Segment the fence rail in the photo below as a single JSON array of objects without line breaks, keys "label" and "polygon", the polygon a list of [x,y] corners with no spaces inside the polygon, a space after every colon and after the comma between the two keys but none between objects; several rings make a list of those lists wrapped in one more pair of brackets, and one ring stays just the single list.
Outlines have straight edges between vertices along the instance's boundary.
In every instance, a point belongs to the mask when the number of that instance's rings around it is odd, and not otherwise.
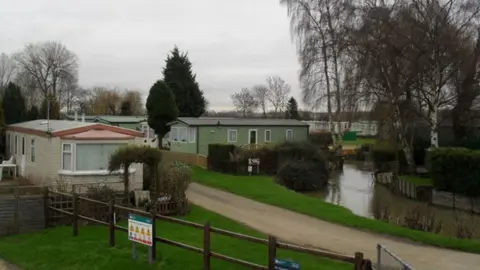
[{"label": "fence rail", "polygon": [[[53,195],[65,197],[71,199],[73,203],[73,209],[69,211],[48,205],[45,211],[51,211],[63,214],[70,217],[73,229],[73,236],[78,236],[79,226],[79,220],[85,220],[97,224],[109,227],[109,242],[110,246],[115,246],[115,230],[128,232],[127,228],[117,225],[115,221],[115,215],[116,211],[122,211],[151,217],[153,221],[153,225],[155,228],[155,220],[160,220],[194,228],[203,230],[203,248],[195,247],[189,245],[164,238],[154,234],[153,241],[152,251],[155,257],[156,246],[156,242],[158,242],[182,248],[196,253],[203,254],[203,262],[205,270],[211,269],[210,264],[211,258],[215,258],[236,264],[242,265],[252,269],[266,269],[271,270],[275,269],[274,261],[276,257],[277,248],[305,253],[350,263],[352,264],[354,270],[368,270],[373,268],[370,260],[364,258],[364,254],[356,251],[355,256],[348,256],[299,246],[280,242],[275,237],[271,236],[266,239],[259,238],[241,234],[209,226],[211,223],[202,224],[186,221],[171,217],[159,215],[153,212],[150,213],[140,210],[117,205],[113,201],[107,203],[76,195],[46,190],[46,197]],[[224,255],[211,250],[210,238],[212,233],[218,234],[234,238],[268,246],[268,266],[260,265]],[[81,201],[84,201],[104,206],[108,206],[108,220],[104,221],[83,215],[79,213],[79,205]]]},{"label": "fence rail", "polygon": [[388,249],[388,248],[381,244],[377,244],[377,270],[415,270],[412,266],[405,262]]}]

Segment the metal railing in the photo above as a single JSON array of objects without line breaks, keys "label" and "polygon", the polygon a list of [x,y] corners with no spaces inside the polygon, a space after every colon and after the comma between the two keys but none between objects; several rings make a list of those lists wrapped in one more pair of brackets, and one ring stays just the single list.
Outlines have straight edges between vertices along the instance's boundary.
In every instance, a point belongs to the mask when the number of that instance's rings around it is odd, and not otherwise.
[{"label": "metal railing", "polygon": [[413,267],[406,262],[401,259],[383,245],[379,244],[377,244],[377,265],[376,269],[379,270],[415,270]]}]

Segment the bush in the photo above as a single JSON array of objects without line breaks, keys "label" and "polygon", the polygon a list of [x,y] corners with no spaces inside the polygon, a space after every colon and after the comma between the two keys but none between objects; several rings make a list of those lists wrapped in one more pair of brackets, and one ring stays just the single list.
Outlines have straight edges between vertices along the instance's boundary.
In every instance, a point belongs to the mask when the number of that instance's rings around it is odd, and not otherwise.
[{"label": "bush", "polygon": [[280,167],[284,162],[292,160],[292,159],[297,160],[310,160],[315,163],[326,164],[326,161],[329,157],[316,146],[310,143],[306,142],[297,142],[293,143],[287,142],[276,147],[276,151],[278,154],[278,167]]},{"label": "bush", "polygon": [[477,165],[480,164],[480,151],[463,148],[439,148],[429,151],[428,160],[431,178],[432,178],[435,189],[461,194],[472,197],[480,197],[480,167]]},{"label": "bush", "polygon": [[158,187],[161,195],[167,196],[171,196],[171,201],[177,201],[186,199],[186,192],[189,186],[192,181],[191,169],[187,164],[180,162],[175,161],[167,165],[160,166],[159,171],[159,178]]},{"label": "bush", "polygon": [[235,145],[231,144],[208,144],[208,153],[207,166],[209,170],[225,173],[233,173],[238,170],[237,164],[238,162],[234,159],[237,155],[237,149]]},{"label": "bush", "polygon": [[361,161],[365,161],[366,157],[366,154],[370,152],[373,146],[373,144],[362,144],[361,146],[356,149],[356,160]]},{"label": "bush", "polygon": [[263,147],[259,149],[243,150],[237,150],[238,156],[238,161],[237,166],[238,168],[237,173],[244,173],[244,174],[248,173],[247,169],[248,163],[249,158],[260,158],[260,165],[259,170],[261,174],[270,175],[275,175],[278,170],[278,154],[275,147]]},{"label": "bush", "polygon": [[307,160],[297,160],[293,159],[289,161],[282,164],[280,168],[276,177],[277,183],[295,191],[307,191],[318,190],[324,188],[328,183],[328,172],[320,167],[315,162]]},{"label": "bush", "polygon": [[[382,141],[383,142],[378,142],[371,146],[371,152],[373,161],[376,169],[383,171],[386,170],[391,170],[390,166],[391,162],[396,161],[397,155],[398,153],[399,168],[401,172],[406,169],[408,165],[406,159],[404,151],[398,145],[396,152],[395,147],[392,142]],[[430,142],[420,137],[415,137],[412,145],[413,151],[413,158],[417,166],[424,166],[426,159],[426,151],[430,145]]]},{"label": "bush", "polygon": [[323,147],[327,147],[334,144],[333,139],[331,132],[321,132],[315,131],[317,132],[310,132],[309,137],[309,142],[315,145]]}]

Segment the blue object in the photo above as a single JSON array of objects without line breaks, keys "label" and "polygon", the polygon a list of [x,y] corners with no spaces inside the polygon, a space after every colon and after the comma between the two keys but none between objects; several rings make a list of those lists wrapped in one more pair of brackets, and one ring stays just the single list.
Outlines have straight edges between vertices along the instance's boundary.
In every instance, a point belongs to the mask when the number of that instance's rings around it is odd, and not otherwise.
[{"label": "blue object", "polygon": [[285,260],[275,259],[275,270],[299,270],[301,269],[300,264],[297,263],[291,260]]}]

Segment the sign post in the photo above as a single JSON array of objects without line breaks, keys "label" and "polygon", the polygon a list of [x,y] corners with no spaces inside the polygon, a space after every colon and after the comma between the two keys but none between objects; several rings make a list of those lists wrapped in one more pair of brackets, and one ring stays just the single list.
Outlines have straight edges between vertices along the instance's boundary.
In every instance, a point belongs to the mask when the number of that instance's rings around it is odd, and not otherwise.
[{"label": "sign post", "polygon": [[260,158],[249,158],[248,161],[248,171],[250,176],[252,171],[253,166],[256,166],[257,172],[257,174],[259,174]]},{"label": "sign post", "polygon": [[152,248],[154,239],[153,238],[153,220],[152,218],[140,216],[132,214],[129,214],[128,225],[129,230],[128,237],[131,242],[132,240],[132,255],[133,259],[136,259],[136,244],[138,243],[149,246],[149,263],[151,264],[153,261],[153,255]]}]

